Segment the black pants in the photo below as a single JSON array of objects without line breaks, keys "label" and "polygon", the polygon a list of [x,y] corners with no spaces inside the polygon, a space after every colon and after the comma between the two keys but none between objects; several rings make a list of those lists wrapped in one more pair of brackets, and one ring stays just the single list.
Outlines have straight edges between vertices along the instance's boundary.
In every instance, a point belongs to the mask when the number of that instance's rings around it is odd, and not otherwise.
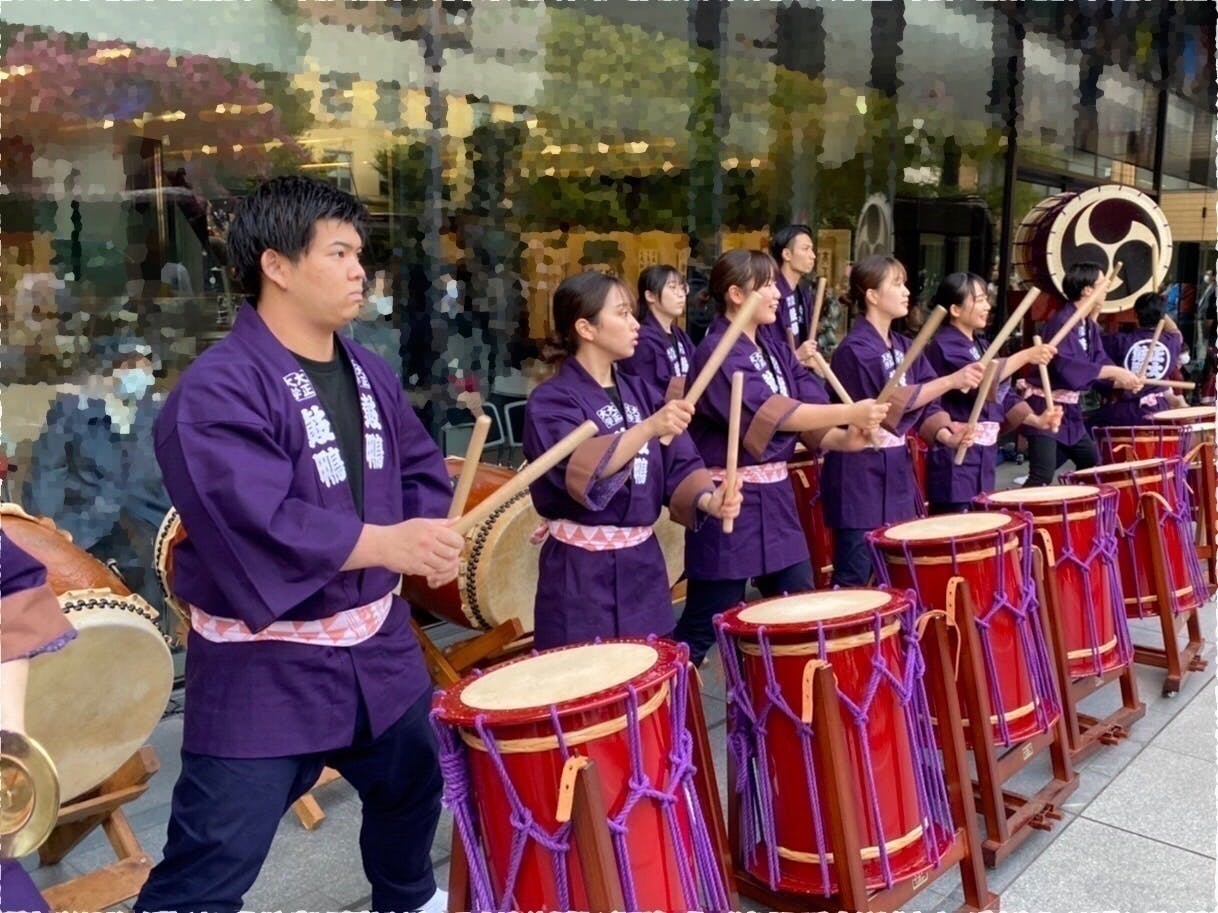
[{"label": "black pants", "polygon": [[[689,644],[691,661],[698,667],[715,642],[713,619],[715,615],[734,607],[744,601],[748,580],[702,580],[689,578],[685,606],[673,635],[674,639]],[[810,562],[806,560],[773,573],[753,578],[753,582],[764,598],[810,591],[814,589],[813,575]]]},{"label": "black pants", "polygon": [[1052,484],[1056,470],[1068,461],[1072,461],[1077,469],[1087,469],[1097,465],[1098,458],[1094,442],[1090,437],[1084,437],[1072,445],[1064,445],[1053,438],[1040,435],[1027,438],[1028,444],[1029,474],[1024,487],[1038,487]]},{"label": "black pants", "polygon": [[929,506],[929,514],[933,516],[938,515],[964,513],[971,511],[973,504],[969,501],[961,502],[943,502],[941,503],[931,502]]},{"label": "black pants", "polygon": [[326,764],[335,768],[355,787],[362,801],[361,851],[365,873],[372,885],[371,906],[379,912],[418,910],[436,891],[430,851],[440,813],[441,780],[435,738],[428,719],[432,695],[428,691],[382,736],[372,741],[362,709],[354,743],[345,749],[306,755],[259,759],[232,759],[182,752],[182,772],[175,786],[164,858],[152,871],[133,908],[137,911],[233,913],[242,909],[243,896],[256,879],[282,817],[296,799],[310,789]]},{"label": "black pants", "polygon": [[869,529],[844,529],[834,529],[834,569],[831,579],[832,586],[866,586],[871,585],[874,569],[871,553],[864,538]]}]

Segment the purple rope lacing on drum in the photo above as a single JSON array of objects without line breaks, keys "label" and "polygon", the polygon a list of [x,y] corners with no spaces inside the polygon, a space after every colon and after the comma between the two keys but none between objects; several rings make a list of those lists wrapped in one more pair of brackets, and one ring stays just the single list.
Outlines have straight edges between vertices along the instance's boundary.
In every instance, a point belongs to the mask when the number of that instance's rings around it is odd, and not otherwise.
[{"label": "purple rope lacing on drum", "polygon": [[494,904],[490,875],[479,848],[476,811],[470,793],[470,778],[465,755],[456,732],[438,721],[438,710],[433,710],[429,716],[439,744],[439,762],[444,784],[442,799],[444,806],[450,810],[468,862],[469,878],[472,909],[479,911],[490,911],[504,909],[504,905]]},{"label": "purple rope lacing on drum", "polygon": [[[1074,566],[1085,580],[1098,561],[1101,575],[1107,579],[1109,591],[1113,596],[1111,605],[1097,608],[1092,587],[1084,585],[1082,590],[1085,607],[1085,615],[1093,675],[1100,676],[1104,671],[1097,620],[1104,611],[1111,612],[1117,639],[1117,652],[1120,665],[1127,665],[1132,654],[1132,648],[1124,608],[1123,594],[1117,560],[1116,511],[1118,496],[1114,489],[1101,490],[1096,507],[1096,532],[1085,558],[1080,557],[1080,552],[1088,546],[1086,542],[1075,543],[1075,533],[1070,515],[1070,502],[1062,501],[1059,506],[1063,543],[1055,557],[1054,571],[1066,566]],[[1034,519],[1029,513],[1024,516],[1031,524]]]},{"label": "purple rope lacing on drum", "polygon": [[[763,625],[755,634],[766,678],[764,710],[754,712],[754,696],[740,666],[740,655],[717,616],[715,620],[716,636],[723,659],[729,706],[729,746],[738,774],[733,786],[742,803],[740,815],[744,855],[750,865],[756,861],[756,822],[760,823],[771,889],[776,889],[781,874],[774,812],[767,733],[770,715],[775,712],[787,718],[799,735],[804,779],[809,796],[820,797],[812,750],[816,732],[789,704],[778,685],[769,633]],[[896,692],[910,732],[918,800],[923,826],[922,839],[928,855],[937,865],[942,854],[935,835],[950,829],[951,820],[943,774],[928,723],[929,711],[923,681],[924,665],[911,615],[902,618],[907,660],[902,677],[894,675],[883,655],[879,633],[884,621],[878,614],[874,621],[875,645],[871,660],[872,670],[860,704],[853,703],[838,689],[839,699],[859,733],[868,799],[866,810],[878,839],[880,866],[887,887],[893,884],[892,872],[866,731],[867,715],[881,684],[887,682]],[[829,848],[819,800],[812,807],[813,829],[823,892],[830,891]],[[817,639],[821,658],[827,656],[825,627],[818,624]],[[757,759],[755,778],[750,761],[754,753]]]}]

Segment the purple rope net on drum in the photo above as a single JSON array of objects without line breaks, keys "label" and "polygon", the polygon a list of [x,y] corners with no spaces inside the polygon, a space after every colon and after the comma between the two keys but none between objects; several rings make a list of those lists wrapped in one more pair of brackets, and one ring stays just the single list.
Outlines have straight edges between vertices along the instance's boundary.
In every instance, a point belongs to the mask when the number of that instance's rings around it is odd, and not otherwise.
[{"label": "purple rope net on drum", "polygon": [[[1032,573],[1031,524],[1026,522],[1019,534],[1020,573],[1018,581],[1006,572],[1005,562],[1007,530],[996,530],[992,537],[994,593],[989,607],[977,606],[974,620],[980,637],[987,687],[993,716],[998,718],[993,728],[997,741],[1008,747],[1018,740],[1012,738],[1007,714],[1020,708],[1007,708],[1001,690],[992,634],[995,624],[1006,615],[1011,618],[1024,656],[1034,701],[1033,711],[1039,730],[1044,733],[1059,717],[1061,711],[1056,682],[1048,656],[1046,637],[1040,622],[1039,606]],[[901,543],[904,558],[912,576],[919,607],[923,611],[933,608],[924,596],[912,543],[907,540]],[[869,538],[868,543],[881,585],[892,586],[886,560],[874,540]],[[951,540],[951,573],[968,578],[973,575],[962,574],[959,563],[960,541]],[[968,549],[974,548],[980,539],[969,541]]]},{"label": "purple rope net on drum", "polygon": [[[811,827],[819,869],[821,894],[832,893],[830,846],[823,799],[812,747],[817,734],[815,722],[805,724],[799,711],[790,705],[778,681],[769,629],[759,626],[755,639],[766,676],[762,695],[757,695],[742,668],[738,646],[724,628],[721,615],[715,618],[715,629],[726,682],[728,745],[737,773],[732,787],[740,799],[740,840],[747,866],[755,866],[759,844],[764,852],[770,889],[777,891],[785,862],[780,854],[775,811],[777,765],[769,747],[768,728],[779,717],[796,730],[800,744],[800,769],[811,804]],[[868,715],[880,687],[891,687],[898,701],[909,733],[922,833],[920,839],[928,859],[937,867],[946,847],[945,836],[953,832],[944,776],[929,723],[930,713],[923,680],[925,666],[914,628],[912,610],[900,616],[905,655],[904,669],[893,670],[882,652],[881,630],[884,620],[878,613],[873,621],[874,646],[870,659],[871,670],[862,699],[856,703],[836,688],[848,726],[855,727],[863,770],[865,807],[858,811],[877,839],[878,860],[885,886],[895,883],[888,845],[897,835],[885,834],[867,730]],[[817,630],[818,657],[828,657],[825,625]]]},{"label": "purple rope net on drum", "polygon": [[[1105,671],[1103,646],[1097,624],[1104,613],[1111,614],[1117,641],[1116,648],[1119,666],[1127,666],[1133,652],[1124,607],[1123,595],[1117,559],[1117,512],[1118,494],[1113,488],[1100,491],[1096,509],[1096,535],[1090,543],[1081,540],[1070,521],[1070,502],[1064,501],[1059,504],[1062,541],[1053,568],[1060,573],[1065,568],[1076,568],[1082,583],[1080,587],[1084,605],[1084,616],[1093,674],[1100,677]],[[1113,595],[1109,606],[1096,606],[1094,589],[1085,583],[1099,562],[1099,573],[1107,583],[1108,592]],[[1035,518],[1025,512],[1024,517],[1031,524]]]},{"label": "purple rope net on drum", "polygon": [[[607,819],[626,908],[632,910],[640,909],[627,842],[630,812],[642,801],[655,802],[661,810],[670,844],[678,849],[674,856],[686,910],[728,911],[729,901],[709,826],[702,812],[694,785],[693,736],[687,725],[688,650],[683,645],[667,702],[672,736],[664,784],[653,783],[643,766],[643,748],[639,727],[639,694],[633,686],[626,686],[626,730],[631,767],[627,793],[618,812]],[[537,822],[513,785],[494,736],[481,715],[473,726],[483,742],[509,806],[513,836],[508,865],[501,885],[494,884],[479,837],[480,831],[465,746],[456,731],[444,724],[433,710],[432,722],[439,738],[441,771],[444,779],[443,803],[451,812],[468,861],[473,910],[506,911],[521,909],[515,895],[524,855],[530,841],[549,854],[558,893],[553,909],[568,910],[574,906],[568,879],[573,826],[569,821],[550,831]],[[563,762],[571,758],[557,707],[550,707],[550,719]],[[679,851],[684,842],[682,821],[687,821],[693,848],[692,860]]]}]

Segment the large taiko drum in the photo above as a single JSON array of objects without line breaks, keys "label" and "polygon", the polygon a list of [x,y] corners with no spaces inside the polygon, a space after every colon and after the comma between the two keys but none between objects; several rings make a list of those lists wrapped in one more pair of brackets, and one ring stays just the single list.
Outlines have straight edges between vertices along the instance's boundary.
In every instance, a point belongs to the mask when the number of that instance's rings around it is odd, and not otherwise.
[{"label": "large taiko drum", "polygon": [[589,909],[571,824],[559,810],[565,771],[578,756],[593,759],[606,808],[627,910],[726,910],[726,893],[713,852],[707,814],[698,801],[693,778],[687,708],[688,648],[663,639],[623,640],[554,649],[511,661],[465,679],[436,696],[432,716],[440,739],[446,798],[470,861],[473,910],[553,910]]},{"label": "large taiko drum", "polygon": [[887,526],[867,534],[881,584],[899,589],[912,589],[917,593],[921,609],[949,612],[950,595],[959,578],[970,583],[984,662],[985,683],[991,704],[991,735],[996,744],[1008,746],[1048,731],[1060,717],[1060,704],[1048,655],[1031,568],[1031,526],[1024,518],[1001,512],[943,515]]},{"label": "large taiko drum", "polygon": [[108,567],[71,543],[70,538],[47,521],[30,516],[14,504],[2,504],[0,515],[6,535],[48,568],[48,581],[78,636],[63,649],[31,658],[26,703],[26,731],[49,753],[59,775],[61,799],[66,802],[84,794],[115,772],[144,744],[162,717],[172,688],[173,670],[169,649],[157,626],[157,611],[128,589]]},{"label": "large taiko drum", "polygon": [[834,541],[833,530],[825,523],[821,485],[823,474],[824,454],[797,448],[795,455],[788,463],[789,476],[795,495],[797,511],[808,547],[816,589],[827,589],[830,585],[833,569]]},{"label": "large taiko drum", "polygon": [[1140,425],[1136,426],[1104,426],[1092,428],[1092,433],[1101,463],[1115,463],[1149,459],[1182,459],[1185,455],[1185,445],[1189,432],[1177,426],[1167,425]]},{"label": "large taiko drum", "polygon": [[1024,218],[1015,233],[1013,264],[1020,278],[1044,291],[1062,294],[1062,282],[1071,265],[1084,261],[1098,262],[1105,271],[1118,261],[1124,264],[1121,276],[1102,307],[1102,313],[1116,313],[1130,309],[1139,295],[1158,288],[1165,279],[1171,262],[1172,238],[1167,218],[1151,197],[1127,185],[1106,184],[1080,192],[1065,192],[1043,199]]},{"label": "large taiko drum", "polygon": [[733,788],[741,789],[740,833],[732,835],[751,875],[781,891],[824,896],[838,891],[839,882],[828,838],[833,826],[824,790],[827,774],[814,760],[811,743],[819,734],[811,706],[810,674],[821,660],[831,665],[841,703],[848,755],[840,760],[847,767],[854,807],[860,824],[864,874],[868,889],[878,889],[913,877],[934,867],[951,841],[950,821],[935,812],[945,807],[944,779],[933,740],[924,724],[928,714],[912,606],[906,595],[882,589],[840,589],[764,600],[726,612],[715,621],[730,703],[728,742],[739,771],[747,771]]},{"label": "large taiko drum", "polygon": [[[1209,593],[1203,578],[1191,531],[1191,503],[1186,484],[1184,463],[1180,460],[1153,459],[1103,465],[1066,474],[1063,479],[1069,484],[1108,485],[1118,489],[1117,524],[1118,552],[1127,615],[1134,618],[1158,616],[1158,597],[1153,569],[1156,540],[1162,545],[1171,611],[1178,615],[1197,609],[1208,599]],[[1160,525],[1151,524],[1145,512],[1144,495],[1158,501],[1162,509]]]},{"label": "large taiko drum", "polygon": [[1068,670],[1071,680],[1100,675],[1127,666],[1132,655],[1116,555],[1117,490],[1105,486],[1061,485],[981,494],[974,502],[983,509],[1021,512],[1030,518],[1039,544],[1045,554],[1046,574],[1054,576],[1058,597],[1056,608],[1063,634]]}]

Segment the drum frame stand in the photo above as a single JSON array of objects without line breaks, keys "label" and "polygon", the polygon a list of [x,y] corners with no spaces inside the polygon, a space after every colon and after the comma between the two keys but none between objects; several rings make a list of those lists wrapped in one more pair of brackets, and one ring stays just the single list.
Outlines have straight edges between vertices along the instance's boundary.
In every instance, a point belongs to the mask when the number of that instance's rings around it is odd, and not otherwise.
[{"label": "drum frame stand", "polygon": [[41,865],[55,865],[100,825],[117,857],[117,861],[44,890],[43,894],[51,910],[105,910],[135,896],[146,880],[153,866],[152,860],[143,849],[121,807],[144,794],[153,775],[159,771],[160,765],[152,746],[145,745],[100,785],[62,806],[54,829],[39,851]]},{"label": "drum frame stand", "polygon": [[[1046,543],[1034,549],[1033,568],[1041,604],[1048,606],[1048,628],[1052,641],[1052,650],[1070,753],[1071,765],[1076,765],[1103,746],[1116,744],[1128,735],[1128,727],[1146,714],[1145,704],[1139,700],[1132,656],[1127,664],[1095,676],[1072,679],[1069,669],[1068,649],[1062,622],[1061,599],[1056,574],[1046,572],[1046,554],[1050,544]],[[1119,681],[1123,705],[1102,719],[1082,713],[1078,708],[1080,701],[1114,681]],[[1047,540],[1047,534],[1039,529],[1042,540]],[[1124,615],[1123,604],[1118,610]]]},{"label": "drum frame stand", "polygon": [[[848,755],[846,733],[832,668],[827,666],[816,669],[813,676],[813,716],[818,722],[819,736],[812,741],[817,768],[823,772],[829,840],[839,892],[827,897],[774,890],[746,870],[739,840],[741,800],[733,788],[728,795],[728,821],[736,885],[741,895],[782,911],[888,911],[904,909],[910,899],[957,866],[960,870],[965,901],[957,911],[998,910],[999,897],[988,889],[962,732],[960,707],[952,676],[944,619],[931,616],[922,640],[926,666],[925,682],[931,703],[948,724],[940,735],[946,786],[955,832],[936,868],[876,892],[868,892],[862,864],[861,827],[849,776],[838,760]],[[736,783],[735,761],[728,752],[728,783]]]},{"label": "drum frame stand", "polygon": [[[626,908],[608,823],[608,810],[596,771],[596,762],[590,759],[575,772],[571,811],[572,838],[579,860],[586,893],[588,913],[615,913]],[[707,817],[707,826],[720,860],[719,873],[726,890],[731,911],[740,908],[732,886],[731,860],[706,726],[698,675],[694,669],[688,680],[688,714],[693,743],[692,758],[696,771],[693,782],[701,806]],[[448,889],[449,913],[471,910],[473,901],[469,875],[469,862],[458,829],[453,826]]]},{"label": "drum frame stand", "polygon": [[[1191,672],[1204,670],[1209,663],[1199,656],[1205,645],[1197,609],[1177,615],[1173,611],[1174,597],[1172,593],[1166,551],[1160,531],[1164,519],[1163,500],[1156,492],[1146,492],[1141,495],[1140,509],[1148,526],[1151,545],[1151,562],[1157,609],[1164,643],[1163,647],[1134,645],[1134,661],[1146,665],[1166,669],[1167,673],[1162,692],[1164,696],[1170,697],[1178,693],[1184,678]],[[1188,640],[1184,647],[1180,647],[1177,638],[1182,629],[1187,631]]]},{"label": "drum frame stand", "polygon": [[[1192,449],[1200,463],[1200,491],[1192,493],[1197,500],[1196,533],[1195,541],[1198,557],[1208,571],[1208,581],[1211,586],[1218,585],[1218,475],[1215,468],[1215,443],[1207,440]],[[1190,461],[1187,455],[1185,461],[1186,468]]]},{"label": "drum frame stand", "polygon": [[[947,615],[955,618],[961,658],[964,664],[962,685],[971,733],[969,750],[973,753],[977,778],[972,784],[985,824],[985,837],[981,845],[986,867],[993,868],[999,864],[1035,830],[1049,830],[1063,817],[1057,806],[1077,789],[1078,777],[1072,766],[1064,713],[1050,729],[1003,750],[994,743],[991,705],[980,638],[975,621],[975,606],[968,581],[955,576],[949,584],[947,599]],[[1053,777],[1033,795],[1026,796],[1003,789],[1003,785],[1046,749],[1051,753]],[[1043,601],[1038,604],[1042,628],[1048,630],[1046,606]],[[980,727],[971,725],[976,720],[988,721]]]}]

